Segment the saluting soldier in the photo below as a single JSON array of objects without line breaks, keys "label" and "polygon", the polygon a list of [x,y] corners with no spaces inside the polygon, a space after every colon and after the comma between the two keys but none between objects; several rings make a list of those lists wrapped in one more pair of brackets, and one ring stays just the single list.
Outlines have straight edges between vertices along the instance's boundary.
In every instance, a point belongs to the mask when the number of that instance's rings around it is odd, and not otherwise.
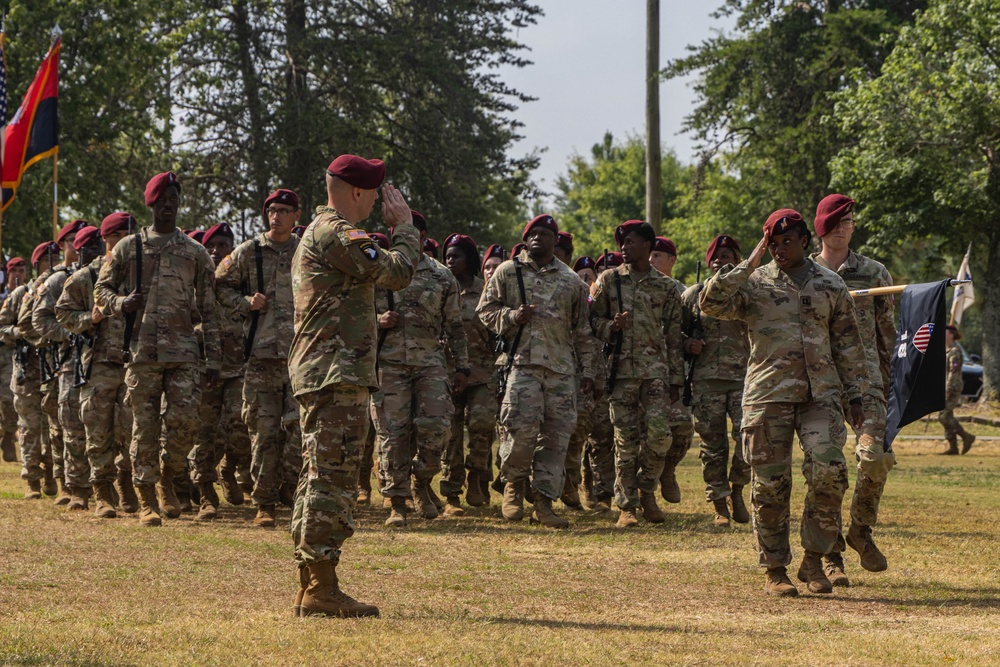
[{"label": "saluting soldier", "polygon": [[410,211],[400,192],[390,185],[383,186],[383,219],[394,232],[391,250],[380,250],[365,231],[356,227],[369,216],[385,174],[384,162],[342,154],[327,169],[327,205],[318,208],[295,253],[292,266],[295,332],[289,355],[289,372],[294,394],[300,405],[304,463],[296,494],[291,533],[301,582],[294,609],[302,616],[325,615],[345,617],[378,616],[378,607],[358,602],[341,591],[336,571],[344,541],[354,533],[354,512],[360,456],[366,437],[370,391],[376,387],[376,345],[375,286],[398,291],[409,284],[422,253]]},{"label": "saluting soldier", "polygon": [[[704,282],[688,288],[682,295],[684,306],[684,332],[693,332],[696,323],[700,324],[700,335],[689,335],[684,339],[685,352],[692,356],[692,409],[696,428],[701,440],[700,456],[707,500],[715,506],[715,516],[713,522],[716,526],[729,526],[730,517],[739,524],[751,521],[743,497],[743,488],[750,483],[750,468],[745,458],[740,437],[744,383],[750,346],[746,324],[738,320],[721,320],[702,313],[698,301]],[[705,260],[712,273],[717,273],[725,267],[738,264],[741,260],[739,243],[731,236],[723,234],[713,239],[706,252]],[[732,437],[735,444],[731,459],[727,417],[732,423]]]},{"label": "saluting soldier", "polygon": [[[202,383],[202,362],[207,365],[207,383],[212,384],[218,380],[221,352],[215,315],[214,266],[205,248],[176,228],[176,219],[180,203],[180,186],[174,172],[164,172],[153,177],[147,184],[143,198],[154,214],[152,225],[118,243],[101,269],[95,291],[97,303],[108,316],[134,317],[125,378],[133,414],[133,429],[130,450],[134,483],[140,495],[140,525],[161,526],[160,508],[170,518],[178,518],[182,510],[174,488],[174,479],[186,470],[186,460],[196,435]],[[196,326],[200,321],[204,343],[204,358],[201,353]],[[163,452],[160,446],[161,429],[165,435]]]},{"label": "saluting soldier", "polygon": [[[534,509],[531,520],[553,528],[566,528],[569,522],[552,511],[552,502],[563,493],[566,455],[570,436],[576,427],[576,390],[593,391],[593,378],[585,376],[578,381],[577,374],[593,368],[596,343],[590,328],[587,292],[581,280],[569,267],[555,258],[554,250],[559,228],[551,215],[539,215],[526,225],[521,236],[526,246],[517,256],[518,264],[511,260],[503,263],[491,277],[484,290],[477,309],[478,316],[492,332],[509,340],[512,348],[514,338],[519,338],[516,349],[506,350],[497,363],[505,366],[513,354],[500,411],[500,420],[504,433],[500,448],[501,474],[506,481],[502,513],[507,520],[520,521],[523,517],[523,504],[529,483],[533,494]],[[514,333],[523,326],[522,335]],[[519,284],[523,284],[523,299]]]},{"label": "saluting soldier", "polygon": [[669,406],[679,397],[683,382],[680,294],[671,280],[651,267],[650,252],[656,237],[652,225],[645,221],[630,220],[615,229],[615,238],[624,258],[624,265],[601,273],[592,289],[591,323],[598,337],[610,347],[608,367],[612,424],[614,428],[616,477],[615,500],[620,512],[617,525],[624,528],[638,525],[637,510],[641,507],[644,520],[662,524],[666,517],[657,504],[655,494],[666,456],[672,445]]},{"label": "saluting soldier", "polygon": [[[889,564],[872,539],[872,529],[877,523],[879,505],[888,475],[895,463],[894,452],[884,450],[891,359],[896,337],[893,299],[888,295],[854,297],[855,312],[859,331],[864,348],[868,388],[863,397],[865,422],[856,432],[855,456],[858,463],[856,480],[851,505],[851,523],[846,542],[860,554],[862,567],[873,572],[884,571]],[[813,224],[822,244],[822,251],[811,256],[819,266],[835,271],[851,290],[892,286],[892,279],[887,269],[881,263],[851,251],[849,246],[855,227],[854,213],[855,201],[842,194],[831,194],[819,202]],[[843,562],[844,539],[840,537],[838,549],[824,557],[826,572],[833,585],[849,585]]]},{"label": "saluting soldier", "polygon": [[[751,345],[743,402],[742,433],[752,473],[752,515],[760,565],[766,568],[765,591],[771,595],[792,596],[798,593],[785,571],[792,558],[789,540],[792,444],[795,434],[806,458],[802,468],[807,487],[801,530],[804,555],[797,577],[814,593],[831,593],[832,585],[824,572],[822,556],[836,551],[840,533],[843,495],[849,483],[842,449],[846,441],[842,398],[850,404],[850,423],[859,429],[865,420],[861,400],[866,387],[864,353],[855,318],[853,302],[841,277],[810,260],[805,252],[811,237],[800,214],[790,208],[772,212],[763,228],[764,236],[747,260],[734,267],[722,269],[708,281],[698,301],[703,311],[716,318],[746,321]],[[775,262],[758,268],[766,249],[770,251]]]},{"label": "saluting soldier", "polygon": [[[127,390],[122,349],[124,322],[121,317],[107,317],[95,304],[94,289],[101,267],[106,260],[96,244],[81,248],[81,267],[67,279],[55,308],[55,315],[60,324],[68,330],[89,339],[81,359],[85,382],[80,391],[80,416],[86,433],[86,454],[90,467],[90,480],[95,492],[96,501],[95,514],[101,518],[116,518],[116,504],[125,512],[132,513],[138,511],[138,501],[133,484],[130,456],[128,451],[132,428],[132,410],[125,400]],[[135,218],[127,212],[114,212],[103,219],[100,229],[100,236],[108,253],[137,226]]]}]

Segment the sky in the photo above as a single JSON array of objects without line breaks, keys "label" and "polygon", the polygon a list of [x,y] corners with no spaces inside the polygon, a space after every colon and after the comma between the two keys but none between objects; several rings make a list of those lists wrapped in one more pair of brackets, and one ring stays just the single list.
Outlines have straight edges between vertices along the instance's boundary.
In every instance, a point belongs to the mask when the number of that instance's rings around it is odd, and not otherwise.
[{"label": "sky", "polygon": [[[592,145],[601,141],[606,130],[622,140],[629,134],[645,135],[645,0],[535,0],[545,13],[536,24],[517,30],[516,39],[530,49],[521,53],[535,64],[520,69],[511,67],[501,71],[504,81],[512,87],[539,99],[522,105],[513,115],[522,123],[524,139],[513,146],[510,154],[520,156],[536,148],[547,148],[534,175],[537,183],[548,193],[555,192],[557,175],[566,173],[569,158],[575,154],[588,155]],[[696,44],[731,26],[732,19],[713,19],[708,15],[723,3],[719,0],[660,0],[660,66],[687,53],[686,46]],[[680,132],[684,117],[694,109],[695,99],[691,78],[660,82],[661,142],[668,148],[673,148],[681,161],[690,162],[695,152],[693,138]]]}]

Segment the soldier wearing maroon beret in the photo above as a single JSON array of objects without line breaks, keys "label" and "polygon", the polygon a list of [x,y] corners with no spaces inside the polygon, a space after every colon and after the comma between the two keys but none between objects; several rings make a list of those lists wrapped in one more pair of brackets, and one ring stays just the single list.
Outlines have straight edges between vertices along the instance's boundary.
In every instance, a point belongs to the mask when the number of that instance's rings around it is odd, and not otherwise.
[{"label": "soldier wearing maroon beret", "polygon": [[677,248],[675,243],[668,238],[661,236],[657,236],[654,241],[651,252],[650,259],[653,266],[664,275],[672,278],[672,271],[677,259]]},{"label": "soldier wearing maroon beret", "polygon": [[[7,462],[14,462],[18,459],[16,453],[17,427],[18,416],[14,406],[14,399],[10,381],[14,374],[14,365],[12,353],[0,354],[0,414],[0,430],[2,434],[0,445],[3,460]],[[5,302],[14,291],[26,282],[28,264],[23,258],[13,257],[7,260],[5,268],[5,281],[3,291],[0,295],[0,303]],[[8,343],[8,351],[12,345]]]},{"label": "soldier wearing maroon beret", "polygon": [[434,238],[427,237],[423,243],[423,253],[436,260],[439,259],[439,244]]},{"label": "soldier wearing maroon beret", "polygon": [[505,249],[499,244],[493,244],[488,247],[484,253],[481,267],[483,275],[484,282],[488,282],[493,273],[507,257]]},{"label": "soldier wearing maroon beret", "polygon": [[512,259],[520,254],[522,250],[526,247],[526,243],[520,242],[514,245],[511,250],[510,259]]},{"label": "soldier wearing maroon beret", "polygon": [[573,265],[573,269],[588,286],[592,286],[597,276],[597,264],[594,259],[588,256],[582,256],[577,258]]},{"label": "soldier wearing maroon beret", "polygon": [[307,227],[303,225],[298,225],[293,228],[292,232],[300,238],[302,238]]},{"label": "soldier wearing maroon beret", "polygon": [[557,236],[555,250],[555,254],[558,259],[569,266],[572,264],[572,260],[574,249],[573,235],[567,232],[560,231]]},{"label": "soldier wearing maroon beret", "polygon": [[381,233],[376,232],[374,233],[369,233],[369,236],[374,240],[375,240],[379,247],[385,250],[387,250],[391,247],[391,243],[389,239],[386,235]]}]

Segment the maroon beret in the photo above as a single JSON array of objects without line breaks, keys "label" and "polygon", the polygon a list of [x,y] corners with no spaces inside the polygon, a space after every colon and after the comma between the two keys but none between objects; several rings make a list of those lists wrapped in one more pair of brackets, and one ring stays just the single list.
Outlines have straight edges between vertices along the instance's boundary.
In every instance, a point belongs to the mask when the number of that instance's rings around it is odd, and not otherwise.
[{"label": "maroon beret", "polygon": [[435,239],[429,237],[424,240],[423,247],[423,252],[432,252],[436,258],[438,252],[439,244]]},{"label": "maroon beret", "polygon": [[768,217],[763,229],[765,234],[774,235],[782,234],[786,233],[803,222],[802,215],[793,209],[781,209],[774,212]]},{"label": "maroon beret", "polygon": [[80,219],[76,219],[62,227],[58,233],[55,242],[59,244],[66,240],[69,235],[79,231],[88,225],[87,221]]},{"label": "maroon beret", "polygon": [[596,261],[597,266],[602,270],[609,269],[607,268],[620,266],[625,262],[621,252],[610,252],[600,255]]},{"label": "maroon beret", "polygon": [[570,253],[572,253],[574,248],[573,240],[574,238],[572,234],[567,232],[558,232],[555,246],[566,250]]},{"label": "maroon beret", "polygon": [[207,245],[210,240],[215,236],[228,236],[235,239],[235,236],[231,228],[228,224],[223,222],[210,227],[204,234],[200,241],[203,245]]},{"label": "maroon beret", "polygon": [[475,254],[478,255],[478,246],[472,237],[463,234],[453,233],[446,238],[444,242],[445,248],[456,246],[463,247]]},{"label": "maroon beret", "polygon": [[738,257],[740,256],[740,247],[736,239],[728,235],[722,234],[715,237],[709,245],[706,252],[705,259],[707,265],[710,265],[713,257],[716,251],[721,248],[728,248],[733,249]]},{"label": "maroon beret", "polygon": [[165,189],[169,186],[175,186],[180,192],[180,185],[176,175],[170,171],[158,174],[149,180],[146,186],[144,194],[145,204],[151,207],[159,198]]},{"label": "maroon beret", "polygon": [[100,229],[101,236],[104,237],[122,229],[136,231],[138,226],[135,218],[130,213],[124,212],[115,212],[105,217],[102,222]]},{"label": "maroon beret", "polygon": [[844,216],[853,210],[856,201],[842,194],[831,194],[821,200],[817,207],[814,224],[817,235],[822,238],[832,231]]},{"label": "maroon beret", "polygon": [[52,255],[57,258],[59,256],[60,250],[59,246],[53,242],[48,241],[40,244],[32,251],[31,260],[32,265],[36,265],[47,252],[51,252]]},{"label": "maroon beret", "polygon": [[299,236],[301,238],[306,230],[306,226],[302,225],[298,225],[292,228],[292,232]]},{"label": "maroon beret", "polygon": [[506,252],[504,248],[499,244],[491,244],[486,250],[483,257],[481,268],[484,266],[486,261],[491,258],[498,258],[502,260],[507,259]]},{"label": "maroon beret", "polygon": [[355,155],[347,154],[338,157],[328,166],[327,173],[343,180],[352,186],[368,190],[374,190],[381,186],[384,180],[386,171],[384,161],[377,159],[368,160]]},{"label": "maroon beret", "polygon": [[185,232],[186,235],[197,242],[202,243],[205,234],[205,230],[194,229]]},{"label": "maroon beret", "polygon": [[[617,246],[620,248],[628,234],[639,230],[645,225],[649,225],[645,221],[637,220],[628,220],[617,226],[614,232],[614,236]],[[646,233],[652,233],[652,229],[650,225],[650,232]],[[655,239],[653,241],[655,244]]]},{"label": "maroon beret", "polygon": [[577,259],[573,265],[574,272],[578,272],[584,269],[591,269],[596,271],[596,263],[590,256],[582,256]]},{"label": "maroon beret", "polygon": [[522,241],[526,240],[527,237],[531,230],[537,227],[543,227],[551,231],[558,236],[559,232],[558,226],[554,218],[550,215],[546,214],[542,214],[529,221],[522,232]]},{"label": "maroon beret", "polygon": [[946,325],[946,331],[950,331],[953,335],[955,340],[960,340],[961,336],[957,326],[949,324],[951,325]]},{"label": "maroon beret", "polygon": [[522,250],[526,247],[526,243],[518,243],[513,246],[511,251],[510,260],[519,255]]},{"label": "maroon beret", "polygon": [[268,196],[264,201],[262,208],[262,212],[266,217],[269,204],[275,202],[289,206],[294,209],[298,209],[299,203],[298,195],[293,191],[286,189],[277,189]]},{"label": "maroon beret", "polygon": [[672,255],[676,257],[677,253],[677,248],[675,243],[669,238],[657,235],[651,248],[651,252],[663,252]]},{"label": "maroon beret", "polygon": [[8,270],[21,266],[26,266],[26,262],[23,258],[15,256],[9,259],[6,264]]},{"label": "maroon beret", "polygon": [[425,216],[416,210],[410,209],[411,214],[413,223],[419,230],[423,231],[427,231],[427,222]]},{"label": "maroon beret", "polygon": [[385,234],[374,232],[376,233],[369,233],[368,236],[373,240],[383,249],[389,250],[391,244],[389,238]]},{"label": "maroon beret", "polygon": [[90,226],[88,225],[79,230],[73,242],[74,249],[78,251],[91,240],[96,237],[99,237],[100,231],[97,227]]}]

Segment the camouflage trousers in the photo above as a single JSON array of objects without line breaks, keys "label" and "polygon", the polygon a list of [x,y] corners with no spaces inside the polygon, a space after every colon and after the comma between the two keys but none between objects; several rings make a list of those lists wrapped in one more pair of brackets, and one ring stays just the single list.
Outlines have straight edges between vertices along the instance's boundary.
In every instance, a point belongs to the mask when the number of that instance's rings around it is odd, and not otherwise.
[{"label": "camouflage trousers", "polygon": [[[368,412],[368,418],[369,424],[359,467],[359,488],[363,488],[370,492],[371,490],[371,478],[374,467],[375,441],[375,428],[371,418],[372,410],[371,405],[369,405]],[[378,484],[378,488],[381,488],[381,475]]]},{"label": "camouflage trousers", "polygon": [[584,445],[583,461],[585,484],[588,480],[592,493],[597,499],[611,499],[614,494],[615,476],[615,458],[614,431],[610,415],[610,404],[608,396],[594,401],[594,412],[591,420],[589,435]]},{"label": "camouflage trousers", "polygon": [[193,447],[188,456],[191,482],[195,484],[214,483],[218,480],[217,467],[224,455],[232,455],[237,460],[244,460],[249,457],[250,441],[247,429],[240,416],[243,390],[243,376],[221,379],[213,387],[208,387],[204,375],[202,375],[202,392],[199,410],[199,421]]},{"label": "camouflage trousers", "polygon": [[0,433],[4,439],[17,437],[18,425],[17,413],[14,407],[14,398],[10,382],[15,381],[14,376],[13,349],[11,345],[3,345],[0,349]]},{"label": "camouflage trousers", "polygon": [[[27,480],[40,480],[43,476],[43,445],[42,436],[46,420],[45,414],[42,408],[42,396],[36,382],[33,386],[29,384],[21,385],[13,393],[14,406],[17,413],[22,466],[21,478]],[[50,459],[47,465],[52,465]]]},{"label": "camouflage trousers", "polygon": [[[125,382],[128,388],[127,402],[133,413],[133,425],[130,449],[134,483],[137,487],[154,485],[159,480],[162,466],[164,474],[175,478],[185,471],[188,456],[197,431],[201,392],[201,372],[198,364],[178,362],[165,363],[137,362],[126,367]],[[161,428],[164,435],[164,446],[160,445]]]},{"label": "camouflage trousers", "polygon": [[80,411],[80,388],[74,386],[75,380],[73,372],[63,371],[58,376],[59,392],[58,415],[63,434],[65,479],[66,485],[72,489],[91,489],[91,468],[86,452],[86,434]]},{"label": "camouflage trousers", "polygon": [[499,419],[505,433],[500,446],[501,474],[508,483],[517,483],[528,480],[535,491],[553,500],[560,498],[563,489],[565,473],[565,461],[570,437],[575,429],[577,381],[575,376],[556,373],[543,367],[514,365],[509,375],[507,388],[500,407]]},{"label": "camouflage trousers", "polygon": [[938,421],[943,425],[946,440],[951,441],[957,441],[957,437],[968,434],[954,415],[953,410],[961,405],[962,400],[960,393],[955,392],[951,392],[946,395],[946,407],[938,413]]},{"label": "camouflage trousers", "polygon": [[410,474],[418,480],[431,480],[440,469],[442,452],[450,435],[451,422],[454,411],[447,372],[443,366],[417,367],[396,364],[381,364],[381,391],[372,396],[372,420],[375,425],[382,483],[381,493],[385,497],[402,496],[407,497],[411,495]]},{"label": "camouflage trousers", "polygon": [[671,450],[672,438],[667,413],[669,398],[664,380],[659,379],[619,380],[610,395],[611,419],[614,429],[616,478],[615,485],[615,502],[620,509],[638,508],[640,491],[653,493],[657,487],[667,452]]},{"label": "camouflage trousers", "polygon": [[[490,458],[494,428],[497,412],[497,405],[494,393],[495,387],[489,382],[468,387],[462,394],[453,396],[454,414],[452,419],[450,436],[441,460],[442,465],[441,492],[444,496],[457,496],[461,494],[466,478],[466,470],[475,471],[488,477],[491,466]],[[468,427],[468,454],[465,453],[465,431]]]},{"label": "camouflage trousers", "polygon": [[846,440],[844,416],[839,401],[828,400],[808,403],[770,403],[744,406],[742,428],[745,450],[752,469],[752,486],[751,499],[754,535],[757,541],[760,566],[768,567],[788,566],[792,559],[789,541],[792,449],[793,437],[797,432],[804,457],[802,469],[807,487],[800,532],[802,547],[807,551],[829,554],[837,550],[841,530],[843,497],[848,485],[846,461],[842,450]]},{"label": "camouflage trousers", "polygon": [[871,527],[877,524],[879,505],[889,473],[896,463],[894,451],[884,452],[884,440],[886,428],[887,406],[885,398],[881,393],[877,394],[867,393],[863,398],[863,407],[866,419],[861,429],[855,432],[856,437],[855,456],[858,463],[856,478],[850,511],[852,522]]},{"label": "camouflage trousers", "polygon": [[86,454],[90,464],[91,482],[95,484],[115,482],[118,471],[132,472],[131,462],[128,449],[132,431],[132,411],[126,404],[125,367],[119,364],[94,362],[90,378],[80,393],[80,412],[86,435]]},{"label": "camouflage trousers", "polygon": [[[706,498],[709,502],[731,496],[731,486],[742,487],[750,484],[750,468],[745,459],[740,434],[742,412],[743,382],[711,385],[707,382],[695,389],[692,410],[695,421],[694,427],[701,440],[700,455],[703,478],[706,485]],[[730,467],[730,433],[727,427],[727,416],[732,422],[731,435],[734,443]]]},{"label": "camouflage trousers", "polygon": [[243,390],[242,416],[250,435],[251,447],[251,475],[254,485],[251,497],[260,505],[277,505],[279,484],[287,484],[295,488],[302,465],[302,441],[299,426],[299,406],[292,392],[288,374],[288,365],[285,359],[253,359],[248,364]]},{"label": "camouflage trousers", "polygon": [[319,561],[338,561],[343,542],[355,533],[354,511],[357,493],[358,464],[368,429],[369,390],[365,387],[346,385],[329,385],[321,390],[296,396],[300,407],[303,450],[303,466],[296,491],[291,527],[296,561],[300,566]]},{"label": "camouflage trousers", "polygon": [[46,458],[51,461],[53,474],[56,479],[64,478],[64,446],[62,430],[58,417],[59,411],[59,397],[58,384],[55,380],[42,386],[42,409],[45,415],[45,423],[43,427],[47,435],[43,441],[48,443]]},{"label": "camouflage trousers", "polygon": [[582,468],[585,448],[591,427],[595,404],[592,392],[582,392],[579,388],[579,378],[577,384],[577,417],[576,426],[570,438],[568,445],[565,466],[565,472],[564,491],[578,488],[583,481]]},{"label": "camouflage trousers", "polygon": [[684,405],[680,395],[677,401],[670,401],[669,392],[667,399],[668,403],[666,416],[669,423],[672,439],[671,445],[664,458],[664,470],[674,470],[684,458],[692,446],[694,430],[690,408]]}]

